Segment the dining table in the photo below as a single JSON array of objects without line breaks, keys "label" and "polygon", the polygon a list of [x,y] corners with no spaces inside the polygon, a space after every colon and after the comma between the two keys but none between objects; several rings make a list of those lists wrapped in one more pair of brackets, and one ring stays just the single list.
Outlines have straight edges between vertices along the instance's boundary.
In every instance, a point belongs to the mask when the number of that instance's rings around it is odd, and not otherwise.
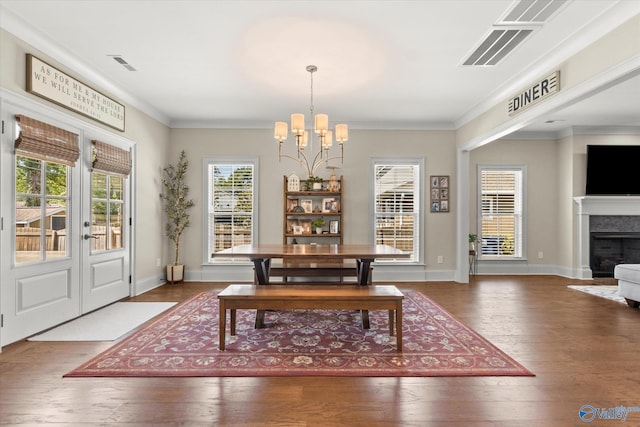
[{"label": "dining table", "polygon": [[[242,244],[212,253],[212,257],[229,258],[249,258],[253,264],[255,271],[255,279],[257,286],[270,284],[270,272],[272,259],[284,259],[301,264],[307,265],[310,270],[323,263],[350,260],[356,260],[357,285],[368,286],[371,282],[370,272],[372,263],[377,260],[407,259],[411,256],[410,252],[400,250],[389,245],[367,244]],[[363,327],[369,330],[369,315],[368,310],[361,310]],[[263,327],[264,310],[258,310],[256,318],[256,328]]]},{"label": "dining table", "polygon": [[388,245],[370,244],[243,244],[212,253],[212,257],[243,258],[249,258],[254,265],[257,285],[268,285],[270,278],[270,268],[272,259],[284,259],[294,262],[308,264],[310,269],[314,269],[314,263],[321,264],[325,262],[341,262],[347,260],[355,260],[356,264],[357,280],[358,285],[368,285],[370,281],[370,267],[375,260],[388,259],[406,259],[411,256],[410,252],[400,250]]}]

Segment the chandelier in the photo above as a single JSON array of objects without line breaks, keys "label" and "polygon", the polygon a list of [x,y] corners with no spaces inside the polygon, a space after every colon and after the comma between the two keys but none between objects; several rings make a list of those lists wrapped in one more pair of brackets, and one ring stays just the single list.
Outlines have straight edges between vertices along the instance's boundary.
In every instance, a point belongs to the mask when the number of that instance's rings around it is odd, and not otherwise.
[{"label": "chandelier", "polygon": [[[346,124],[336,124],[335,133],[329,129],[328,114],[315,114],[313,102],[313,73],[317,71],[317,65],[309,65],[305,68],[310,74],[310,111],[311,119],[314,124],[313,132],[318,136],[318,151],[314,152],[313,134],[305,129],[305,114],[297,113],[291,115],[291,131],[295,136],[295,142],[297,153],[296,157],[282,153],[282,146],[288,135],[287,122],[275,122],[274,138],[278,140],[278,148],[279,162],[284,157],[298,162],[300,166],[307,169],[308,176],[312,177],[319,166],[332,160],[340,158],[342,163],[344,158],[344,142],[348,140],[348,128]],[[340,156],[333,156],[329,153],[335,139],[340,146]],[[308,148],[308,152],[304,151]]]}]

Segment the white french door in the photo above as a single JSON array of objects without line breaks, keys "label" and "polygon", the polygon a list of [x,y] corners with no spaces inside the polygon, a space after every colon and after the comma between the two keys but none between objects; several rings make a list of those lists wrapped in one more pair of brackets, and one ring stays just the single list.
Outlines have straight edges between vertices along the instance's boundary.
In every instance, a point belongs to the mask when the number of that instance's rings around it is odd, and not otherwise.
[{"label": "white french door", "polygon": [[[129,178],[117,175],[109,174],[85,168],[83,174],[84,198],[82,212],[82,294],[82,312],[88,312],[130,295],[130,242],[128,238],[130,231],[130,199]],[[86,150],[90,150],[90,146],[85,146]],[[90,138],[85,141],[90,145]]]},{"label": "white french door", "polygon": [[[117,145],[131,148],[133,144],[115,135],[54,110],[43,108],[30,101],[17,100],[16,105],[1,98],[3,128],[0,149],[0,216],[0,304],[2,319],[0,347],[47,329],[130,295],[131,257],[131,179],[98,173],[91,170],[91,138],[99,138],[104,141],[115,140]],[[16,114],[23,114],[78,135],[80,154],[75,166],[60,165],[53,161],[41,160],[22,153],[16,154],[13,147],[18,134],[18,125],[15,119]]]}]

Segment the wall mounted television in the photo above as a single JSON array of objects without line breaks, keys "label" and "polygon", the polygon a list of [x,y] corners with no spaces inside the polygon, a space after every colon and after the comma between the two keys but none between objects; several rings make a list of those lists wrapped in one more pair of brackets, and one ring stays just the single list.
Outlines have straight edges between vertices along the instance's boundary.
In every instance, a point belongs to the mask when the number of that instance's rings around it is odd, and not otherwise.
[{"label": "wall mounted television", "polygon": [[640,145],[587,145],[586,195],[623,195],[628,196],[633,195],[640,196],[640,190]]}]

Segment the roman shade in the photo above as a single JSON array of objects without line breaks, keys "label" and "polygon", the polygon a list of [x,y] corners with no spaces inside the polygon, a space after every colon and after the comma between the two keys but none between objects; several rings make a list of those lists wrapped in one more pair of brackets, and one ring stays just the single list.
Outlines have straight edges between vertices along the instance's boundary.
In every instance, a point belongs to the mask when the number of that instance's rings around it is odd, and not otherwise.
[{"label": "roman shade", "polygon": [[21,115],[16,115],[20,127],[20,131],[18,137],[15,141],[16,154],[22,154],[45,161],[50,161],[74,167],[79,155],[78,135],[74,133],[34,119]]},{"label": "roman shade", "polygon": [[94,170],[112,174],[120,175],[127,177],[131,170],[132,165],[130,153],[129,151],[97,140],[91,140],[94,147],[94,157],[92,165]]}]

